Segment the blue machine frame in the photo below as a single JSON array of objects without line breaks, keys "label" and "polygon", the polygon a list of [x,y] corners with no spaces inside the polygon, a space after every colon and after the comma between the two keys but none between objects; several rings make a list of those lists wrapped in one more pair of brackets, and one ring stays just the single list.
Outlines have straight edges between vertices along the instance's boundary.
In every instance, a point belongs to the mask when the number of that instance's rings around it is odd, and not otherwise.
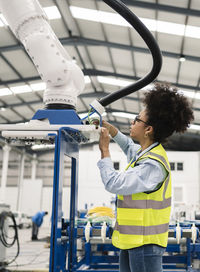
[{"label": "blue machine frame", "polygon": [[[77,214],[77,200],[78,168],[78,154],[79,148],[78,143],[74,141],[70,134],[75,134],[78,132],[68,128],[61,128],[58,133],[55,140],[55,151],[54,174],[54,181],[52,213],[51,243],[50,266],[50,271],[66,271],[66,260],[67,248],[68,250],[68,271],[72,271],[75,264],[76,242],[76,236],[74,231],[75,223],[75,217]],[[62,240],[62,194],[63,176],[63,172],[64,156],[66,155],[72,158],[71,179],[71,198],[70,213],[69,236],[69,240],[68,244]]]}]

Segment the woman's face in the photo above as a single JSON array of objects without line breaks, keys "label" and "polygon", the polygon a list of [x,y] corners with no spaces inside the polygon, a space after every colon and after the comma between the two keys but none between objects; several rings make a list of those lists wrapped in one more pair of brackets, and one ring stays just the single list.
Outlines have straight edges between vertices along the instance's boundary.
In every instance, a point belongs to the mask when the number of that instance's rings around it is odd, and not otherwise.
[{"label": "woman's face", "polygon": [[144,110],[142,110],[139,114],[136,119],[131,122],[130,131],[130,136],[131,138],[140,142],[144,139],[145,132],[147,127],[147,124],[144,123],[147,122],[147,118],[146,111]]}]

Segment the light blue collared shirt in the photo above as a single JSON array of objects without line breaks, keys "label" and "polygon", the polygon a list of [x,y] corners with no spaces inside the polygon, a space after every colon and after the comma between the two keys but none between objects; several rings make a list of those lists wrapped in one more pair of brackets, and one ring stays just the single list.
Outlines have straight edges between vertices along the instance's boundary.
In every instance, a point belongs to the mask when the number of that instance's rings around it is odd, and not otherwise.
[{"label": "light blue collared shirt", "polygon": [[[167,174],[165,169],[159,161],[153,160],[149,158],[142,160],[137,163],[137,167],[129,167],[128,169],[121,172],[117,172],[114,168],[110,157],[106,157],[102,159],[97,163],[100,170],[101,177],[104,184],[106,190],[114,194],[127,195],[133,194],[135,193],[151,191],[155,189],[159,183],[163,182]],[[127,157],[127,161],[130,162],[131,159],[136,160],[140,157],[158,144],[157,142],[153,144],[143,151],[140,151],[140,145],[134,143],[132,139],[126,136],[119,131],[113,139],[120,147],[123,151]]]}]

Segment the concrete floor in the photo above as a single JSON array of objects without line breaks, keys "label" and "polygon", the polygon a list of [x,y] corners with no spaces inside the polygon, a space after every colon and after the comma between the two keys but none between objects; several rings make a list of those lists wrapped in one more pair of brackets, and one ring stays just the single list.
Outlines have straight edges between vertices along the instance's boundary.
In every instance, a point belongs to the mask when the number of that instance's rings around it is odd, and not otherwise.
[{"label": "concrete floor", "polygon": [[[8,270],[15,271],[48,271],[49,265],[49,256],[50,250],[49,245],[46,238],[50,236],[50,229],[41,227],[39,230],[38,239],[38,241],[32,241],[31,238],[31,228],[29,229],[19,229],[19,232],[20,251],[19,255],[15,261],[13,263],[6,267]],[[17,249],[16,245],[14,245],[14,246],[6,250],[6,256],[8,260],[12,259],[16,255]]]}]

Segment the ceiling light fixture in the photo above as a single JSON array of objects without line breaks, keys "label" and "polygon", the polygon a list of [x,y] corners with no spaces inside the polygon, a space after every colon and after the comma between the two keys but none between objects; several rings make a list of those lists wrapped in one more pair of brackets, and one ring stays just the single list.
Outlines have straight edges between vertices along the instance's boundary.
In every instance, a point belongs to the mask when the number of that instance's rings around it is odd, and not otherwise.
[{"label": "ceiling light fixture", "polygon": [[75,64],[77,64],[77,61],[75,57],[73,55],[72,62]]},{"label": "ceiling light fixture", "polygon": [[186,59],[184,55],[181,55],[179,59],[180,62],[184,62]]}]

